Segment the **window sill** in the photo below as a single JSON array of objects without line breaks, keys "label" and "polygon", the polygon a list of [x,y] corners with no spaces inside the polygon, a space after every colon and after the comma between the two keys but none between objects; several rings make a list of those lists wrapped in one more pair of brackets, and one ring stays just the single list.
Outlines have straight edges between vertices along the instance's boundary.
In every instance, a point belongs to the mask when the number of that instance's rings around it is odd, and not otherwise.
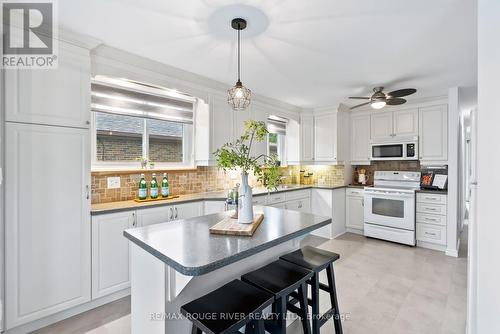
[{"label": "window sill", "polygon": [[168,172],[180,172],[193,171],[197,171],[197,166],[186,166],[184,167],[172,167],[160,168],[162,167],[152,169],[130,168],[122,168],[124,169],[116,168],[95,168],[91,170],[91,175],[100,176],[106,175],[127,174],[155,173]]}]

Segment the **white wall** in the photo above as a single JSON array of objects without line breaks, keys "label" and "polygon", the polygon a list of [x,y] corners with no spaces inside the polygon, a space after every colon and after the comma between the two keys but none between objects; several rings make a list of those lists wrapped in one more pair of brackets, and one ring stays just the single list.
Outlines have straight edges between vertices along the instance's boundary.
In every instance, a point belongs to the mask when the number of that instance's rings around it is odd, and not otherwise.
[{"label": "white wall", "polygon": [[500,242],[496,239],[500,238],[500,224],[498,186],[500,179],[498,171],[500,164],[500,146],[496,140],[500,127],[500,100],[499,96],[500,60],[500,0],[479,0],[478,5],[478,145],[477,231],[477,273],[477,329],[476,333],[486,334],[493,333],[500,333],[500,266],[499,262],[500,248]]}]

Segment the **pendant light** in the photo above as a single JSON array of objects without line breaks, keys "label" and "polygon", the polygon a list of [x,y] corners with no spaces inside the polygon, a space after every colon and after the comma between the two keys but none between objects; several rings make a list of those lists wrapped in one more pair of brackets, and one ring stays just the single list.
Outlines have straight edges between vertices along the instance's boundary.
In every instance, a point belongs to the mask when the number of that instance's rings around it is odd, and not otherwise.
[{"label": "pendant light", "polygon": [[236,18],[232,20],[231,25],[233,29],[237,30],[237,46],[238,50],[237,57],[237,71],[238,77],[235,86],[228,90],[228,95],[227,101],[234,111],[243,111],[249,106],[251,98],[251,90],[245,87],[242,83],[240,79],[240,34],[241,30],[245,29],[247,24],[246,20],[240,18]]}]

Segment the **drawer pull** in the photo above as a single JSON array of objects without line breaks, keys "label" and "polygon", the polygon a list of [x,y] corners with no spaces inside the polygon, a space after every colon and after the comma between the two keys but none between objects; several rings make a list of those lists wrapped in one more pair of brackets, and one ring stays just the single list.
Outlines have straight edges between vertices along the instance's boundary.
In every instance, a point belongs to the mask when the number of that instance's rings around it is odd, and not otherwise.
[{"label": "drawer pull", "polygon": [[438,201],[440,199],[433,197],[425,197],[426,200]]},{"label": "drawer pull", "polygon": [[425,210],[434,211],[438,210],[436,208],[424,207]]},{"label": "drawer pull", "polygon": [[424,233],[427,235],[434,236],[438,235],[435,233],[433,233],[425,231]]},{"label": "drawer pull", "polygon": [[440,220],[433,218],[424,217],[424,219],[428,221],[432,221],[436,222]]}]

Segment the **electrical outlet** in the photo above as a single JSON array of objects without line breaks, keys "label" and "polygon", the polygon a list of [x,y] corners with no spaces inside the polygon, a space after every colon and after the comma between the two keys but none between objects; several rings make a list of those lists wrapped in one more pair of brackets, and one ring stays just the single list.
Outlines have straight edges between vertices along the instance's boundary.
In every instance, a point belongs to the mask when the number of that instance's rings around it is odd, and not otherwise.
[{"label": "electrical outlet", "polygon": [[120,188],[121,181],[120,177],[108,177],[107,180],[107,188],[110,189],[115,189]]}]

